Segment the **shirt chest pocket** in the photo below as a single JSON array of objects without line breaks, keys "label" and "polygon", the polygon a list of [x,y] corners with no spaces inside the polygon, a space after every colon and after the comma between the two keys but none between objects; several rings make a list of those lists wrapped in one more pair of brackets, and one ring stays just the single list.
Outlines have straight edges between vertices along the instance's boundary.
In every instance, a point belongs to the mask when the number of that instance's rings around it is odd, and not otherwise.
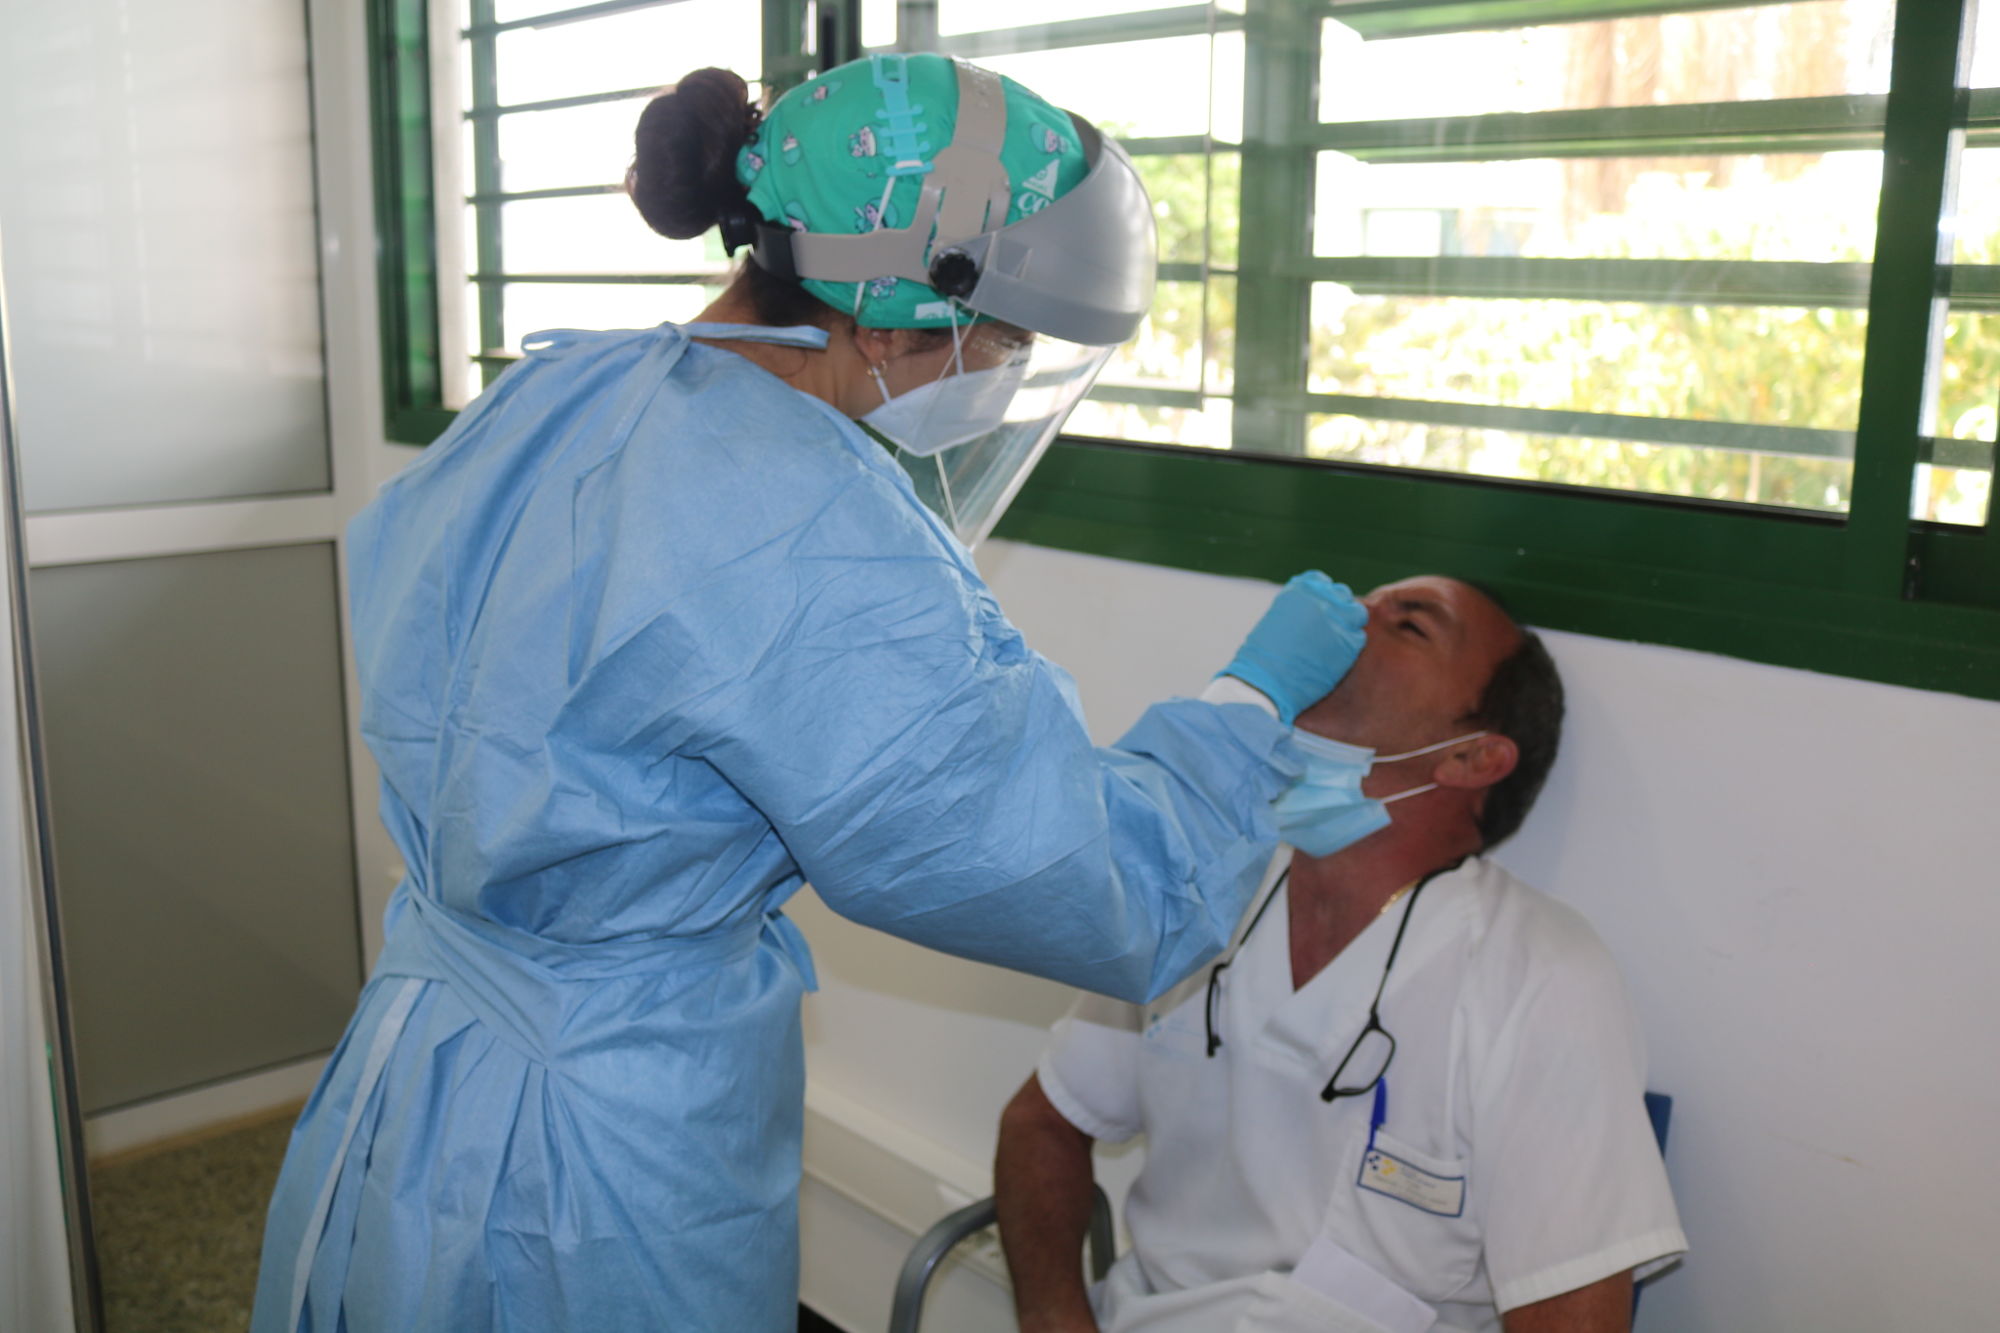
[{"label": "shirt chest pocket", "polygon": [[1370,1143],[1365,1135],[1357,1136],[1345,1158],[1323,1229],[1329,1237],[1360,1254],[1418,1298],[1435,1305],[1462,1291],[1475,1278],[1484,1242],[1472,1204],[1471,1181],[1465,1161],[1440,1157],[1412,1146],[1381,1129]]}]

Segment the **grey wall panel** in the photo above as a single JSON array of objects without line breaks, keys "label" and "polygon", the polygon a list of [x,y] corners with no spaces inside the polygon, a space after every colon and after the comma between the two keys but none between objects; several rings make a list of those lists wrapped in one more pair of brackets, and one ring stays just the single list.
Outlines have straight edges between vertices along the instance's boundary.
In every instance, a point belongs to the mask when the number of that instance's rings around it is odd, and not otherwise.
[{"label": "grey wall panel", "polygon": [[170,4],[109,0],[0,0],[0,205],[25,506],[41,511],[319,491],[329,486],[305,7],[299,0],[176,0]]},{"label": "grey wall panel", "polygon": [[39,569],[31,575],[31,603],[41,675],[57,865],[65,919],[83,1103],[92,1112],[331,1049],[357,996],[360,970],[333,545],[329,543]]}]

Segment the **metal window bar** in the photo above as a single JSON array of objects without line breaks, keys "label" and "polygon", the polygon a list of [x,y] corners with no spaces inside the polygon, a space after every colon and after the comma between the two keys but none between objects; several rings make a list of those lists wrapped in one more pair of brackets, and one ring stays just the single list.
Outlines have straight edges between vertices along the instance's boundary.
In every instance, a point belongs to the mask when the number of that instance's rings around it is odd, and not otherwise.
[{"label": "metal window bar", "polygon": [[597,2],[504,22],[496,21],[489,8],[484,15],[475,12],[463,35],[470,37],[492,37],[503,33],[523,29],[553,27],[679,3],[683,0],[599,0]]},{"label": "metal window bar", "polygon": [[[1941,294],[1947,244],[1942,222],[1952,203],[1965,98],[1962,91],[1970,66],[1970,0],[1898,0],[1895,19],[1877,231],[1856,433],[1866,446],[1856,452],[1842,583],[1852,591],[1912,599],[1921,591],[1921,557],[1910,517],[1916,474],[1917,440],[1927,434],[1942,351],[1946,301]],[[1996,529],[1990,501],[1986,528]]]},{"label": "metal window bar", "polygon": [[[479,272],[492,272],[503,267],[503,212],[495,198],[503,192],[498,117],[486,116],[472,120],[473,198],[483,201],[474,205],[474,263]],[[494,0],[470,0],[470,25],[467,31],[471,80],[471,107],[475,111],[498,106],[498,68]],[[497,285],[480,284],[477,294],[478,318],[478,347],[495,348],[504,345],[504,289]]]},{"label": "metal window bar", "polygon": [[[1311,131],[1313,145],[1369,162],[1424,163],[1605,156],[1660,156],[1835,151],[1880,148],[1888,107],[1887,95],[1842,96],[1609,108],[1316,124]],[[1972,147],[2000,143],[2000,89],[1981,89],[1968,94],[1966,127]]]},{"label": "metal window bar", "polygon": [[[1361,295],[1554,300],[1863,309],[1869,304],[1872,266],[1866,262],[1817,263],[1782,261],[1573,259],[1453,256],[1408,258],[1404,257],[1319,257],[1298,262],[1286,270],[1303,280],[1335,282]],[[1937,292],[1962,311],[2000,311],[2000,265],[1965,265],[1940,270]]]},{"label": "metal window bar", "polygon": [[1212,4],[1191,4],[1170,8],[936,37],[934,49],[942,53],[974,60],[997,56],[1087,46],[1193,36],[1209,36],[1216,32],[1241,30],[1244,16],[1220,10]]},{"label": "metal window bar", "polygon": [[[1772,425],[1630,415],[1354,395],[1311,393],[1298,396],[1286,405],[1302,415],[1321,414],[1377,420],[1708,449],[1786,457],[1852,458],[1855,445],[1855,432]],[[1922,437],[1918,442],[1918,461],[1938,466],[1984,470],[1992,468],[1995,445],[1990,441]],[[1091,391],[1096,401],[1159,407],[1199,408],[1201,396],[1190,390],[1101,383]]]},{"label": "metal window bar", "polygon": [[1559,24],[1785,3],[1791,0],[1320,0],[1319,14],[1339,21],[1369,39],[1409,37]]},{"label": "metal window bar", "polygon": [[470,108],[463,113],[467,119],[560,110],[619,101],[649,98],[661,90],[656,85],[642,88],[624,89],[499,106]]}]

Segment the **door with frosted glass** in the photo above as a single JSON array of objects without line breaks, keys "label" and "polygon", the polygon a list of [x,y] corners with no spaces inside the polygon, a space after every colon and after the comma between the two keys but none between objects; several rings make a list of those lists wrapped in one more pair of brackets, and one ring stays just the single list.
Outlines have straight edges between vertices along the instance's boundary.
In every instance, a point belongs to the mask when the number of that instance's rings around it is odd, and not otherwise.
[{"label": "door with frosted glass", "polygon": [[9,350],[49,764],[50,796],[84,1110],[102,1114],[314,1058],[335,1043],[359,986],[352,809],[349,793],[321,305],[306,12],[299,0],[0,0],[0,276],[13,335]]}]

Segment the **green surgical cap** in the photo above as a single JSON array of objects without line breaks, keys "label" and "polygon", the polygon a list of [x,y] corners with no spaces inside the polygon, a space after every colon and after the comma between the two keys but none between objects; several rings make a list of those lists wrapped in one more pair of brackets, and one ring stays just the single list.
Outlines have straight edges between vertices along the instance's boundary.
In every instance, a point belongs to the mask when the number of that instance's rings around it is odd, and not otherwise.
[{"label": "green surgical cap", "polygon": [[[915,214],[924,177],[914,163],[928,164],[954,137],[958,99],[958,77],[951,58],[932,54],[867,57],[832,69],[786,92],[767,113],[758,132],[737,156],[737,175],[766,221],[814,233],[857,233],[908,226]],[[1002,75],[1007,118],[1001,158],[1011,186],[1008,224],[1035,212],[1075,187],[1089,168],[1069,115]],[[811,294],[870,328],[944,328],[954,323],[951,303],[929,285],[905,278],[883,277],[864,283],[801,280]]]}]

